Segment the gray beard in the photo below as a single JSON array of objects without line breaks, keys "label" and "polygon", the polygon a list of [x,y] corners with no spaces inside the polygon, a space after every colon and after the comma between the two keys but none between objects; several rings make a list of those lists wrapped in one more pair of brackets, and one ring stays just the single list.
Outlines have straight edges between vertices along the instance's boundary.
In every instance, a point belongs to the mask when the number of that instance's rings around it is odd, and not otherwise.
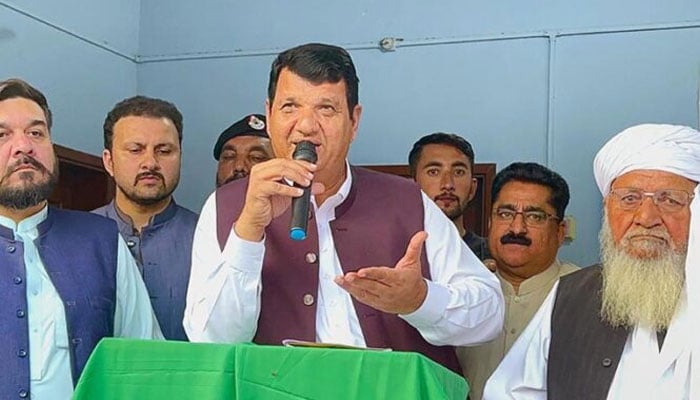
[{"label": "gray beard", "polygon": [[601,317],[613,326],[631,327],[639,325],[655,330],[667,329],[676,312],[685,281],[685,265],[686,251],[676,252],[669,247],[661,251],[658,257],[650,258],[639,258],[631,256],[620,246],[616,246],[606,217],[604,217],[601,231],[599,236],[603,268],[603,279]]}]

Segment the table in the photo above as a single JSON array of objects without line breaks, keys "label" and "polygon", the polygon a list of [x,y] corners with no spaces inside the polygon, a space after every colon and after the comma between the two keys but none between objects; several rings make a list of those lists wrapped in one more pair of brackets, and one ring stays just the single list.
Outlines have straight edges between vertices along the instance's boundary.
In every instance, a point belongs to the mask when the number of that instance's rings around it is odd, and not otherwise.
[{"label": "table", "polygon": [[403,400],[420,399],[465,399],[468,389],[466,381],[458,375],[418,353],[346,349],[300,348],[246,344],[204,344],[169,341],[150,341],[109,338],[101,341],[92,354],[76,388],[74,400],[92,399],[155,399],[171,400],[242,399],[288,400],[297,399],[399,399]]}]

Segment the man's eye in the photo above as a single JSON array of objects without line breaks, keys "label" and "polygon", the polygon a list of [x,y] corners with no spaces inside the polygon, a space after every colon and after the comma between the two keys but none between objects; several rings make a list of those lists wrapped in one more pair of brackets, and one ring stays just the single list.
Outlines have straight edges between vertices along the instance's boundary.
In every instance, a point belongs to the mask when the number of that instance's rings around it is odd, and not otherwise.
[{"label": "man's eye", "polygon": [[439,175],[440,170],[433,168],[431,169],[426,170],[426,174],[429,176],[435,176]]},{"label": "man's eye", "polygon": [[532,222],[542,222],[546,219],[546,215],[542,213],[536,212],[529,212],[531,213],[526,213],[525,215],[528,220]]},{"label": "man's eye", "polygon": [[513,211],[507,210],[500,210],[498,211],[497,212],[497,216],[502,219],[513,219],[513,218],[515,214]]},{"label": "man's eye", "polygon": [[336,110],[334,106],[330,105],[322,105],[320,108],[321,113],[325,115],[331,115],[336,113]]},{"label": "man's eye", "polygon": [[454,175],[460,177],[465,176],[467,173],[467,171],[463,169],[458,169],[454,171]]},{"label": "man's eye", "polygon": [[675,198],[669,194],[667,193],[661,193],[658,197],[658,202],[660,203],[664,203],[669,205],[676,206],[683,205],[683,201]]},{"label": "man's eye", "polygon": [[633,193],[629,193],[621,197],[621,201],[625,203],[632,204],[637,202],[640,201],[641,197],[640,195]]},{"label": "man's eye", "polygon": [[296,106],[292,103],[284,103],[280,108],[281,111],[287,113],[293,112],[296,108]]},{"label": "man's eye", "polygon": [[250,160],[254,163],[260,163],[269,160],[269,157],[262,155],[251,155]]}]

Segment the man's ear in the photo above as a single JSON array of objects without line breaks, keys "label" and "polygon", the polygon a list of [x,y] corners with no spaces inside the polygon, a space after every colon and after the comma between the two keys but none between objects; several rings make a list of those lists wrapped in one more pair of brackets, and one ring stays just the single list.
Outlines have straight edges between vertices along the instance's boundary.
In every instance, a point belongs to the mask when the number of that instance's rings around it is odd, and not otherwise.
[{"label": "man's ear", "polygon": [[565,239],[568,226],[566,219],[563,219],[559,224],[558,226],[557,237],[559,245],[560,246],[563,244]]},{"label": "man's ear", "polygon": [[476,178],[472,178],[472,183],[471,188],[469,193],[467,202],[471,202],[475,196],[477,191],[478,185],[478,181]]},{"label": "man's ear", "polygon": [[359,125],[362,112],[362,107],[360,104],[356,104],[354,108],[351,113],[351,117],[353,125],[352,134],[352,140],[354,140],[356,136]]},{"label": "man's ear", "polygon": [[109,174],[112,177],[114,177],[113,166],[113,161],[112,156],[110,150],[106,149],[104,149],[102,155],[102,159],[105,169]]}]

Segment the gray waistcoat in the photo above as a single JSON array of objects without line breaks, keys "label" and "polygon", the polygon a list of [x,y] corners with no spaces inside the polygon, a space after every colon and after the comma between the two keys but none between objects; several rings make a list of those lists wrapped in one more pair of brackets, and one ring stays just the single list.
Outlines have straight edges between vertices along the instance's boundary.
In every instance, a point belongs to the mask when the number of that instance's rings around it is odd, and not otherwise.
[{"label": "gray waistcoat", "polygon": [[552,314],[551,337],[547,375],[548,399],[557,400],[605,400],[616,371],[629,331],[623,328],[614,328],[602,321],[600,316],[602,277],[600,266],[591,266],[561,278]]}]

